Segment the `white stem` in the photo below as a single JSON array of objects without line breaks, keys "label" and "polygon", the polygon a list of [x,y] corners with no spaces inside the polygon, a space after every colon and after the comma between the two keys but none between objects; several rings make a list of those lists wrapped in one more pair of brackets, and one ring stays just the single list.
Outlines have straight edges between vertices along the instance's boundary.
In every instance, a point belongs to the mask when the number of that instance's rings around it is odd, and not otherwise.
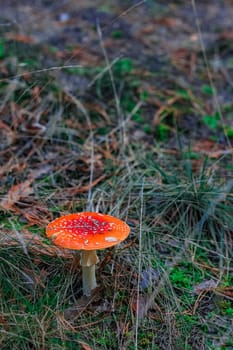
[{"label": "white stem", "polygon": [[95,274],[95,265],[94,265],[90,267],[82,267],[82,272],[83,290],[83,294],[86,296],[90,296],[93,289],[97,287],[96,279]]},{"label": "white stem", "polygon": [[82,277],[83,287],[83,294],[86,296],[90,296],[93,289],[97,287],[95,272],[95,265],[99,260],[96,254],[96,251],[83,251],[81,254]]}]

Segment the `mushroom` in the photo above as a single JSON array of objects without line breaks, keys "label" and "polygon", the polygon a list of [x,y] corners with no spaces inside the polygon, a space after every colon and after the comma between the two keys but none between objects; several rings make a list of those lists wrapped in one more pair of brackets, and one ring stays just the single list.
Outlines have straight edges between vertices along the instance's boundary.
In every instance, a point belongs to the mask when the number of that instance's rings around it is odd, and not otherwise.
[{"label": "mushroom", "polygon": [[46,229],[46,234],[48,238],[52,239],[53,243],[60,247],[75,250],[81,250],[82,281],[83,285],[83,294],[86,296],[90,296],[93,289],[97,287],[95,272],[95,266],[99,260],[96,253],[96,250],[104,249],[115,245],[123,241],[129,235],[130,229],[126,223],[115,217],[95,212],[80,212],[82,213],[69,214],[56,219],[49,224]]}]

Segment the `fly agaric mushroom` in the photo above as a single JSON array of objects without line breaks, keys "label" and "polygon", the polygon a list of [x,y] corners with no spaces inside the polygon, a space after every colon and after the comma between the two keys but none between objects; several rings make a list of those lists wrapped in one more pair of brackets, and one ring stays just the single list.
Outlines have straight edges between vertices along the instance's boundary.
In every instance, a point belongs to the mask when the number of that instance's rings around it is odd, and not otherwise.
[{"label": "fly agaric mushroom", "polygon": [[80,212],[82,213],[69,214],[56,219],[49,224],[46,229],[46,233],[48,238],[52,239],[53,243],[63,248],[82,251],[81,256],[83,290],[83,294],[87,296],[91,295],[91,290],[97,287],[95,272],[95,266],[99,260],[96,254],[96,250],[104,249],[115,245],[123,241],[129,235],[130,229],[126,223],[115,217],[94,212]]}]

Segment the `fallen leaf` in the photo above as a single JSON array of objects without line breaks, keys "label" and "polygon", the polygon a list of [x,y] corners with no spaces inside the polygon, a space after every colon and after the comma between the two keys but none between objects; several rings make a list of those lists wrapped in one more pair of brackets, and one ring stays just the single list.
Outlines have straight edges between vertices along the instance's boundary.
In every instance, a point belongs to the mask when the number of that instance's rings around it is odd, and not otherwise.
[{"label": "fallen leaf", "polygon": [[83,350],[93,350],[93,348],[92,348],[86,343],[82,341],[78,341],[78,342],[81,346]]},{"label": "fallen leaf", "polygon": [[202,139],[200,140],[195,142],[195,146],[191,149],[194,151],[199,152],[208,152],[206,153],[212,152],[215,148],[215,151],[217,146],[216,142],[213,141],[209,139]]},{"label": "fallen leaf", "polygon": [[7,210],[11,210],[13,207],[18,201],[27,197],[31,194],[33,193],[33,189],[31,186],[31,180],[27,180],[23,182],[12,186],[6,196],[1,200],[0,205],[3,209]]},{"label": "fallen leaf", "polygon": [[219,287],[218,289],[217,287],[217,292],[221,292],[220,293],[231,298],[233,298],[233,287]]},{"label": "fallen leaf", "polygon": [[34,121],[29,124],[24,126],[25,125],[22,125],[21,130],[28,133],[29,134],[35,135],[38,134],[44,133],[46,130],[46,126],[43,125],[38,122]]},{"label": "fallen leaf", "polygon": [[82,104],[84,105],[84,107],[91,111],[92,111],[102,116],[105,120],[107,124],[111,124],[111,122],[109,116],[106,111],[105,108],[98,103],[94,102],[86,102]]},{"label": "fallen leaf", "polygon": [[144,25],[140,32],[140,34],[145,34],[143,35],[148,34],[154,33],[156,29],[153,23],[149,23],[149,24]]},{"label": "fallen leaf", "polygon": [[9,325],[7,321],[4,316],[0,315],[0,324],[3,328],[5,331],[9,329]]},{"label": "fallen leaf", "polygon": [[162,18],[158,18],[154,19],[154,21],[153,22],[160,25],[160,26],[171,27],[177,26],[181,26],[183,25],[182,21],[176,18],[170,17],[166,17]]},{"label": "fallen leaf", "polygon": [[33,99],[35,99],[37,103],[40,103],[41,102],[40,91],[41,93],[40,88],[40,87],[36,85],[33,89],[32,87],[31,93],[33,97]]},{"label": "fallen leaf", "polygon": [[75,47],[74,49],[70,51],[71,50],[58,51],[54,54],[56,58],[60,59],[64,59],[64,60],[68,59],[72,59],[77,58],[79,61],[80,65],[91,65],[89,66],[97,65],[98,63],[98,58],[95,54],[90,51],[89,51],[86,49],[85,51],[83,47]]},{"label": "fallen leaf", "polygon": [[29,224],[33,225],[42,226],[46,225],[51,221],[52,217],[51,213],[49,212],[47,208],[37,203],[28,203],[27,207],[25,208],[14,208],[14,212],[25,217]]},{"label": "fallen leaf", "polygon": [[232,148],[228,150],[224,150],[222,146],[213,141],[209,139],[201,139],[195,143],[194,147],[192,147],[192,151],[206,155],[211,158],[216,159],[225,154],[229,154],[233,153],[233,148]]},{"label": "fallen leaf", "polygon": [[0,120],[0,132],[1,144],[1,148],[8,147],[10,145],[12,145],[15,140],[15,135],[13,131],[11,129],[7,124]]},{"label": "fallen leaf", "polygon": [[153,125],[156,126],[159,124],[164,117],[163,115],[162,117],[163,112],[170,107],[176,103],[177,101],[182,100],[182,96],[174,96],[170,98],[169,99],[169,100],[157,110],[153,118]]},{"label": "fallen leaf", "polygon": [[13,33],[6,33],[6,38],[12,40],[17,41],[15,42],[27,43],[25,44],[30,43],[35,43],[35,39],[31,36],[19,34]]},{"label": "fallen leaf", "polygon": [[192,75],[196,68],[197,56],[195,52],[189,49],[185,48],[180,48],[173,50],[170,55],[171,61],[176,68],[183,71],[188,74],[191,75]]},{"label": "fallen leaf", "polygon": [[222,31],[219,35],[218,38],[220,41],[225,40],[229,40],[229,41],[233,40],[233,31],[229,31],[225,30],[226,31]]},{"label": "fallen leaf", "polygon": [[[41,254],[49,256],[58,256],[67,259],[73,259],[73,255],[70,251],[66,249],[62,249],[53,245],[49,245],[43,242],[43,237],[32,233],[28,230],[22,229],[20,232],[21,235],[27,250],[37,254]],[[19,240],[17,235],[15,231],[1,229],[0,238],[0,247],[7,247],[20,246],[23,244]]]},{"label": "fallen leaf", "polygon": [[[95,165],[95,168],[98,167],[102,169],[104,169],[104,167],[102,159],[103,158],[102,154],[99,153],[95,155],[93,159],[92,159],[85,157],[80,157],[79,160],[83,162],[85,165],[86,171],[90,172],[89,171],[89,169],[93,161]],[[85,170],[84,168],[83,170]]]}]

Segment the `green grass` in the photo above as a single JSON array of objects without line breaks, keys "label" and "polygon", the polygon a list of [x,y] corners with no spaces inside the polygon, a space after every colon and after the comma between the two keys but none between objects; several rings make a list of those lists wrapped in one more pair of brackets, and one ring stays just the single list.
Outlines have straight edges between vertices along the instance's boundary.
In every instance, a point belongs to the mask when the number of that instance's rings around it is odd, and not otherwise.
[{"label": "green grass", "polygon": [[[231,301],[213,291],[205,291],[200,301],[193,291],[195,286],[206,280],[213,279],[220,282],[219,287],[231,285],[229,266],[232,248],[227,241],[228,230],[232,230],[232,207],[225,207],[228,197],[220,201],[221,188],[216,185],[209,186],[208,180],[203,173],[197,179],[193,173],[189,180],[184,171],[182,176],[175,173],[169,174],[155,163],[145,171],[138,156],[137,168],[133,176],[122,170],[119,177],[111,177],[111,184],[104,183],[92,192],[93,200],[97,206],[99,192],[104,194],[100,211],[122,216],[139,221],[137,225],[133,224],[130,241],[135,242],[132,246],[112,256],[110,262],[97,273],[100,288],[90,304],[82,306],[81,295],[80,269],[72,267],[72,261],[55,257],[37,256],[31,253],[25,255],[20,247],[16,248],[7,247],[1,250],[1,306],[2,318],[1,343],[3,349],[27,349],[31,348],[68,349],[82,348],[79,342],[83,341],[95,348],[118,349],[122,343],[129,349],[134,349],[136,327],[135,329],[136,312],[132,310],[137,292],[148,301],[152,297],[153,301],[148,311],[139,322],[137,333],[138,348],[155,349],[161,348],[163,342],[168,343],[175,349],[181,348],[192,349],[197,341],[208,341],[208,322],[217,330],[216,320],[225,317],[217,333],[219,337],[227,331],[232,313]],[[151,267],[159,272],[159,280],[149,283],[145,288],[138,290],[136,282],[144,272]],[[119,201],[113,200],[120,188],[123,195]],[[23,232],[25,225],[18,223],[15,227]],[[137,245],[140,233],[139,225],[142,225],[141,234],[141,246]],[[143,218],[140,224],[140,212],[143,199]],[[82,312],[75,310],[74,305],[80,305]],[[138,270],[138,259],[141,259],[141,271]],[[108,252],[101,252],[101,261]],[[210,208],[209,215],[204,215]],[[116,329],[120,332],[117,336]]]}]

